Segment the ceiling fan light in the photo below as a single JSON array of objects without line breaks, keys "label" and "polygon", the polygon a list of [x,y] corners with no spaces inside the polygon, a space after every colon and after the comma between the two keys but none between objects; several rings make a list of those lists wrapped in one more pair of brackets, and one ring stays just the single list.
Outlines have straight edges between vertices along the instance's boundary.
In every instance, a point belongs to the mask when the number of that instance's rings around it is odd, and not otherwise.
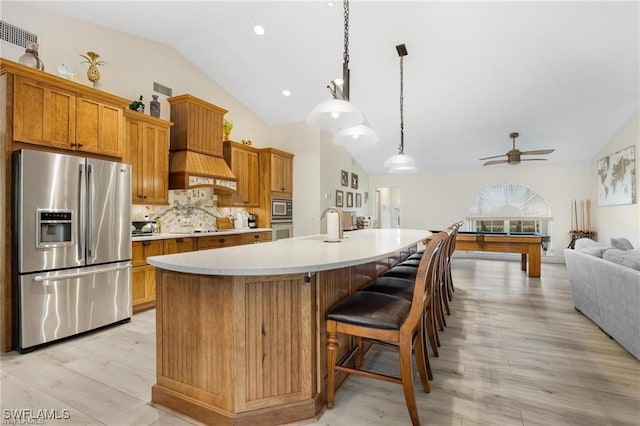
[{"label": "ceiling fan light", "polygon": [[405,154],[397,154],[388,158],[384,163],[384,167],[389,168],[389,173],[407,173],[416,172],[417,170],[415,162],[411,157]]},{"label": "ceiling fan light", "polygon": [[336,133],[333,139],[334,144],[349,146],[366,146],[378,142],[379,138],[373,129],[365,124],[360,124],[355,126],[342,129]]},{"label": "ceiling fan light", "polygon": [[351,103],[347,101],[339,99],[332,99],[321,103],[314,108],[308,115],[306,120],[307,124],[334,132],[338,130],[355,126],[362,123],[365,119],[360,110]]}]

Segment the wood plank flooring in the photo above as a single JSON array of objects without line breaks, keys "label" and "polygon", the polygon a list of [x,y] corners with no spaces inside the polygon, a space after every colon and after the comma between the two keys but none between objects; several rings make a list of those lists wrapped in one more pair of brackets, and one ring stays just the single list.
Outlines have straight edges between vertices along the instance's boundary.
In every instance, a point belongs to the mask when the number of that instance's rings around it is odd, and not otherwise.
[{"label": "wood plank flooring", "polygon": [[[441,335],[440,358],[431,357],[434,374],[430,394],[423,393],[416,372],[415,386],[418,405],[423,425],[640,425],[640,362],[607,336],[592,322],[574,309],[564,265],[542,264],[542,278],[529,278],[519,270],[519,262],[472,259],[454,259],[453,272],[456,289],[446,330]],[[155,380],[155,311],[134,315],[132,322],[55,345],[24,355],[13,353],[3,354],[0,363],[0,404],[2,408],[2,423],[9,423],[7,409],[44,409],[69,410],[70,419],[48,420],[43,424],[76,425],[187,425],[189,420],[149,405],[151,387]],[[358,377],[350,377],[336,395],[335,408],[324,411],[315,424],[326,426],[403,425],[410,424],[400,385]],[[396,354],[386,349],[374,349],[367,360],[369,367],[388,372],[397,372]]]}]

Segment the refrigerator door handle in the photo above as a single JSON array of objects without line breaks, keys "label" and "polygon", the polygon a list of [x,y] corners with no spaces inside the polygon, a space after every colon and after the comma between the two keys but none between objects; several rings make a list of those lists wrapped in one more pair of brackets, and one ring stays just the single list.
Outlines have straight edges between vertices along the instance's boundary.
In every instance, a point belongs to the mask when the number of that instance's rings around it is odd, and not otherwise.
[{"label": "refrigerator door handle", "polygon": [[83,219],[85,216],[85,188],[84,181],[85,165],[81,164],[79,167],[78,194],[78,203],[77,214],[75,218],[77,226],[77,249],[78,259],[84,259],[85,255],[85,249],[84,245],[86,232],[85,231],[85,220]]},{"label": "refrigerator door handle", "polygon": [[94,256],[93,251],[93,234],[95,226],[95,196],[94,198],[95,186],[94,188],[95,183],[93,179],[92,170],[92,165],[88,163],[87,168],[87,193],[88,201],[87,224],[87,252],[87,257],[90,258]]},{"label": "refrigerator door handle", "polygon": [[63,275],[47,276],[38,275],[33,278],[33,282],[42,282],[44,286],[53,285],[48,281],[58,281],[62,280],[75,278],[102,273],[110,272],[127,269],[131,267],[128,263],[127,265],[123,265],[98,269],[93,269],[90,271],[86,271],[76,272],[68,274]]}]

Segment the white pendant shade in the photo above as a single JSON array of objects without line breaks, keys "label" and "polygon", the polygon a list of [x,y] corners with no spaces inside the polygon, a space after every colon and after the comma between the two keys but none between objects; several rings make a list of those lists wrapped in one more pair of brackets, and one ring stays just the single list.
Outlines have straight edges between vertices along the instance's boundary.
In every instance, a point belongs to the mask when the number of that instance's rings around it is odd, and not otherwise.
[{"label": "white pendant shade", "polygon": [[373,129],[365,124],[360,124],[355,126],[343,129],[339,131],[334,135],[333,142],[338,145],[355,146],[366,146],[378,142],[379,138]]},{"label": "white pendant shade", "polygon": [[358,108],[351,103],[347,101],[339,99],[333,99],[321,103],[314,108],[309,114],[305,121],[310,125],[335,132],[339,130],[355,126],[364,122],[365,118]]},{"label": "white pendant shade", "polygon": [[413,173],[417,172],[415,161],[407,155],[403,154],[397,154],[390,157],[385,161],[384,166],[390,169],[389,172],[392,173]]}]

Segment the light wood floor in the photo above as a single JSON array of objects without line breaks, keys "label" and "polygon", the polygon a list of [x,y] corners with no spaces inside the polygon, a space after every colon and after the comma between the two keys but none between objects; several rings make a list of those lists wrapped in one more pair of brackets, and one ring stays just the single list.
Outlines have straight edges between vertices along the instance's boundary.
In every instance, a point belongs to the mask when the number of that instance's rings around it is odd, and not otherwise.
[{"label": "light wood floor", "polygon": [[[573,308],[564,265],[542,264],[542,279],[529,278],[519,270],[519,262],[467,259],[454,259],[453,271],[456,290],[447,329],[441,335],[441,357],[431,359],[435,375],[430,394],[423,394],[416,374],[415,387],[423,425],[640,425],[640,362],[600,331],[597,326]],[[2,354],[0,396],[3,423],[7,423],[5,409],[69,409],[70,420],[46,421],[46,424],[183,425],[189,421],[149,406],[150,390],[155,378],[155,340],[154,311],[135,315],[131,323],[51,346],[26,355]],[[337,393],[335,409],[325,411],[315,425],[405,425],[410,423],[399,385],[351,376]],[[397,371],[395,354],[385,349],[376,349],[366,361],[374,368],[386,371]]]}]

